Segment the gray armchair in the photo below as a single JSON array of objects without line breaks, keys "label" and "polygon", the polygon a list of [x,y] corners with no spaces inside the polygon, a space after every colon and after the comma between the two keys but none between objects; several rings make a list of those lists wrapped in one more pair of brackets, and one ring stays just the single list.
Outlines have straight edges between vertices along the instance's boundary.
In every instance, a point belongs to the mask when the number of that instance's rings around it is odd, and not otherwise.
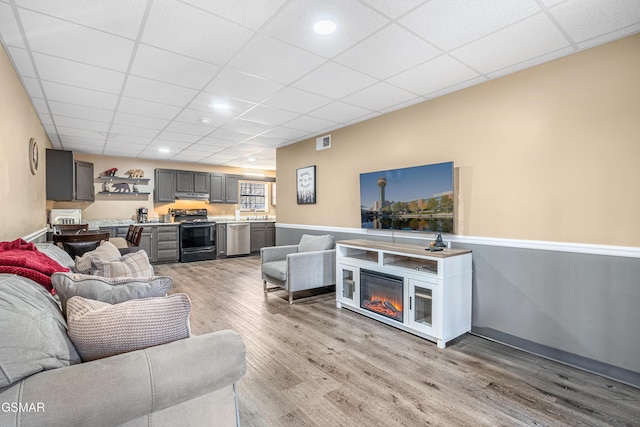
[{"label": "gray armchair", "polygon": [[[298,245],[290,245],[261,248],[261,270],[263,282],[263,289],[266,294],[271,291],[283,289],[289,291],[289,304],[293,304],[293,292],[334,285],[336,276],[334,240],[332,235],[313,236],[304,234]],[[267,282],[277,286],[268,288]]]}]

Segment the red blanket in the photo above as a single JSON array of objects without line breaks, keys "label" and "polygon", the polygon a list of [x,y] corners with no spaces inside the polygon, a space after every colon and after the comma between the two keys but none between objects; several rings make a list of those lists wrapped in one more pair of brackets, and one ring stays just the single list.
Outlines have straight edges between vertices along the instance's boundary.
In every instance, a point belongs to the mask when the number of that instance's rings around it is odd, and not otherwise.
[{"label": "red blanket", "polygon": [[68,268],[64,267],[43,253],[39,251],[33,243],[29,243],[22,239],[18,239],[10,242],[0,242],[0,273],[16,274],[32,280],[44,286],[51,294],[55,294],[55,290],[52,285],[51,279],[51,275],[56,272],[69,272]]}]

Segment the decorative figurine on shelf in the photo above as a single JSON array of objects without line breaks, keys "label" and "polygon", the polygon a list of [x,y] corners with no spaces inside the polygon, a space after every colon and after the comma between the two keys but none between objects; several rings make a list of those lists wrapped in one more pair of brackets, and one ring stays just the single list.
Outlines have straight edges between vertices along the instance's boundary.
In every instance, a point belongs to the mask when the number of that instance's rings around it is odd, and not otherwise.
[{"label": "decorative figurine on shelf", "polygon": [[136,193],[140,192],[139,191],[137,184],[133,184],[132,187],[132,192]]},{"label": "decorative figurine on shelf", "polygon": [[102,192],[106,192],[106,193],[110,192],[109,182],[103,182],[102,185]]},{"label": "decorative figurine on shelf", "polygon": [[143,178],[144,176],[144,171],[140,169],[130,169],[130,170],[125,173],[125,174],[129,176],[129,178]]},{"label": "decorative figurine on shelf", "polygon": [[436,236],[436,240],[430,242],[428,250],[433,251],[442,251],[446,246],[446,245],[443,241],[442,236],[440,232],[438,232]]},{"label": "decorative figurine on shelf", "polygon": [[112,186],[114,190],[113,191],[114,193],[131,192],[131,191],[130,187],[128,183],[113,183]]},{"label": "decorative figurine on shelf", "polygon": [[103,176],[111,177],[115,177],[118,170],[117,168],[112,168],[107,170],[102,173]]}]

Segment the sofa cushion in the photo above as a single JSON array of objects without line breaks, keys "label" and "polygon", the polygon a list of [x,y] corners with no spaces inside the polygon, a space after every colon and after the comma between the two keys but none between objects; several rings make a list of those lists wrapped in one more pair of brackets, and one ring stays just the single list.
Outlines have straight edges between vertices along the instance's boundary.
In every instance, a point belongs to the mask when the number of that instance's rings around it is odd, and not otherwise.
[{"label": "sofa cushion", "polygon": [[63,310],[66,314],[66,306],[68,299],[77,296],[108,303],[115,304],[132,299],[166,296],[173,283],[170,277],[162,276],[140,277],[118,277],[112,278],[90,275],[67,273],[53,273],[52,282],[62,304]]},{"label": "sofa cushion", "polygon": [[318,236],[303,234],[300,241],[298,245],[298,252],[305,252],[327,250],[333,249],[334,245],[334,237],[331,235],[322,235]]},{"label": "sofa cushion", "polygon": [[178,293],[167,297],[136,299],[113,305],[76,296],[69,299],[67,305],[68,334],[78,350],[83,361],[90,361],[166,343],[189,337],[190,333],[189,316],[191,304],[187,294]]},{"label": "sofa cushion", "polygon": [[75,263],[73,258],[64,250],[55,244],[49,243],[35,243],[35,245],[38,250],[57,262],[64,267],[71,269],[75,269]]},{"label": "sofa cushion", "polygon": [[0,344],[0,388],[7,386],[37,372],[72,365],[80,362],[80,358],[72,342],[66,334],[66,324],[59,307],[54,299],[44,287],[28,279],[16,275],[0,274],[0,331],[2,338]]},{"label": "sofa cushion", "polygon": [[146,277],[153,276],[153,269],[149,262],[148,254],[143,250],[127,254],[123,256],[118,260],[112,261],[107,261],[96,258],[91,258],[92,266],[92,274],[107,277],[118,277],[122,276],[135,277]]},{"label": "sofa cushion", "polygon": [[287,260],[282,260],[280,261],[273,261],[262,264],[261,269],[263,274],[271,277],[281,281],[287,281]]},{"label": "sofa cushion", "polygon": [[95,249],[87,252],[80,256],[75,258],[75,271],[79,273],[88,274],[91,272],[92,267],[91,258],[98,258],[105,261],[112,261],[119,260],[122,256],[117,247],[108,241],[103,241],[103,243]]},{"label": "sofa cushion", "polygon": [[62,242],[65,249],[69,254],[73,258],[81,256],[85,253],[94,250],[99,246],[100,242],[98,241],[92,242]]}]

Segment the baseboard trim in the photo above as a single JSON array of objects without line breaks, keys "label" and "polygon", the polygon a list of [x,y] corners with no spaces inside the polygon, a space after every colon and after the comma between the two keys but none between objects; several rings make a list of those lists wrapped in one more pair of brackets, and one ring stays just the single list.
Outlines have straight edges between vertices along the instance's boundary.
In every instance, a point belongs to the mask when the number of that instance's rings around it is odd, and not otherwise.
[{"label": "baseboard trim", "polygon": [[[640,258],[640,247],[634,247],[576,243],[496,238],[446,234],[442,236],[445,241],[455,243],[505,247],[575,253],[633,258]],[[413,239],[419,242],[428,242],[434,239],[433,233],[413,232],[390,230],[374,230],[354,228],[298,224],[276,223],[277,228],[310,230],[322,232],[345,233],[362,235],[363,239],[367,236],[385,237],[393,240],[397,238],[408,239]]]}]

